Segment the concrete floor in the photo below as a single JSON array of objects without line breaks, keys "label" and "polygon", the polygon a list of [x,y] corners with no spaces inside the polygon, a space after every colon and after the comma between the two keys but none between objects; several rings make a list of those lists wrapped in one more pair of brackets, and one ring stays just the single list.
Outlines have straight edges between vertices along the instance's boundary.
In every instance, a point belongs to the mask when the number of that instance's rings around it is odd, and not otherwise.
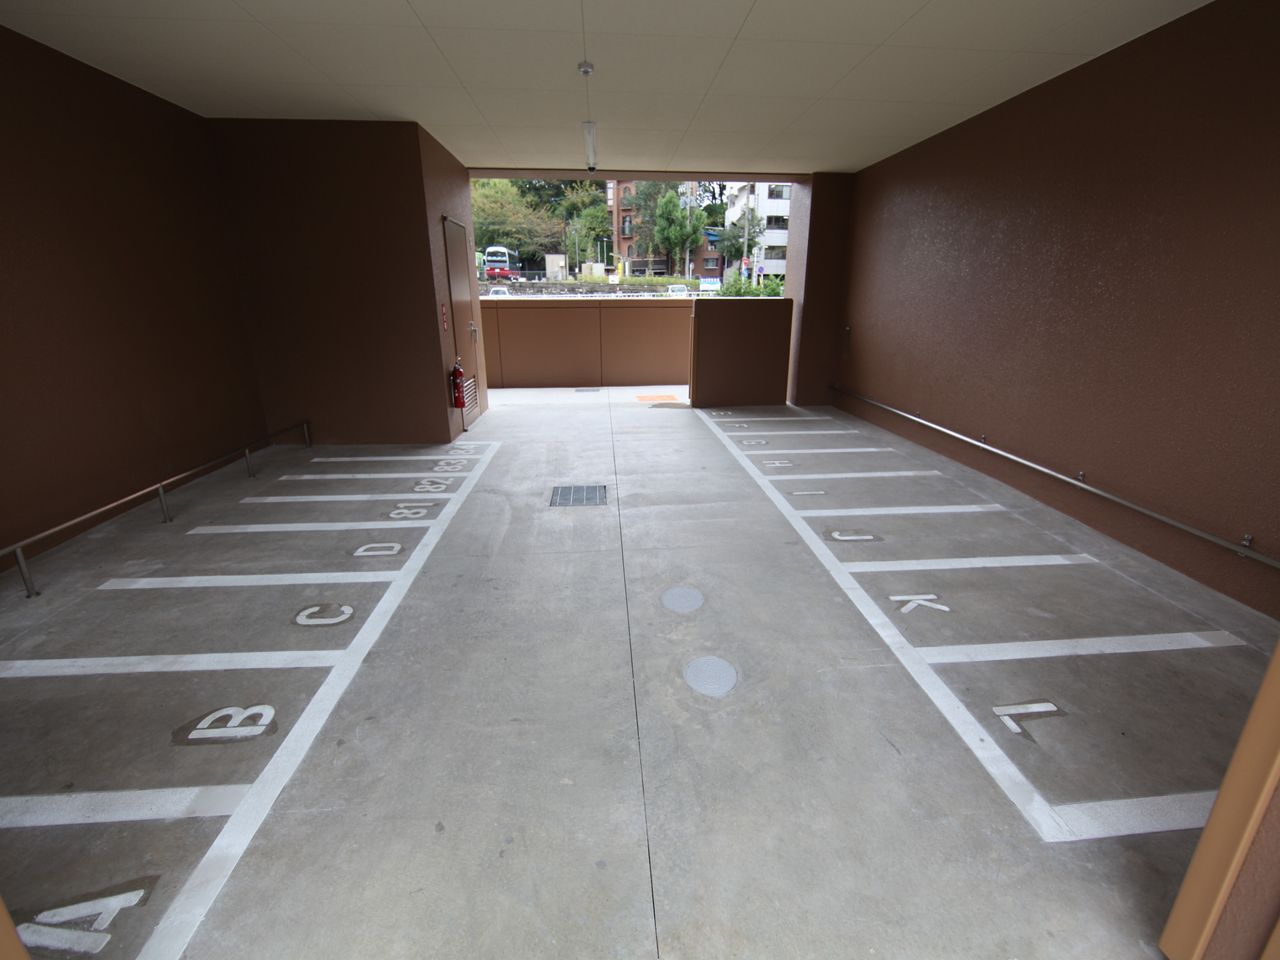
[{"label": "concrete floor", "polygon": [[[26,601],[13,572],[0,579],[0,891],[42,956],[210,960],[233,958],[670,958],[887,957],[896,960],[1159,957],[1154,944],[1278,632],[1277,625],[981,475],[830,409],[762,408],[692,412],[681,386],[494,392],[492,408],[454,448],[274,448],[259,455],[256,479],[234,465],[172,494],[174,525],[149,503],[34,560],[43,596]],[[732,665],[737,684],[721,698],[696,692],[684,680],[688,663],[712,655]],[[547,507],[553,484],[606,484],[607,507]]]}]

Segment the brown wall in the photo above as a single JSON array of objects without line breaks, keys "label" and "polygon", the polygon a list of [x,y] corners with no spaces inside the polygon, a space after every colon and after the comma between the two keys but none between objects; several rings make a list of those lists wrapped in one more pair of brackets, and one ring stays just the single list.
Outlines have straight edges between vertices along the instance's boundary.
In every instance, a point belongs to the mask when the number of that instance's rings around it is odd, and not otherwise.
[{"label": "brown wall", "polygon": [[[841,343],[849,350],[831,373],[839,386],[912,412],[1069,474],[1084,470],[1091,483],[1232,540],[1250,532],[1259,551],[1280,557],[1280,442],[1280,376],[1279,178],[1280,136],[1280,6],[1258,0],[1219,0],[856,175],[847,308],[831,313],[853,329],[813,330],[810,357]],[[1280,573],[1144,518],[846,399],[847,408],[1008,480],[1048,502],[1257,608],[1280,615]],[[805,309],[811,317],[818,305],[811,291]]]},{"label": "brown wall", "polygon": [[0,316],[4,323],[0,373],[5,469],[0,472],[0,499],[14,507],[0,516],[0,548],[255,440],[265,432],[309,417],[318,442],[442,442],[461,431],[460,419],[448,409],[445,370],[454,346],[441,340],[438,302],[445,298],[442,215],[469,222],[469,181],[465,169],[415,124],[206,120],[0,27],[0,125],[6,149],[0,151]]},{"label": "brown wall", "polygon": [[683,384],[689,382],[691,299],[625,300],[532,298],[525,300],[482,300],[485,348],[490,387],[549,387]]},{"label": "brown wall", "polygon": [[224,453],[264,433],[262,410],[237,307],[231,292],[208,130],[200,118],[0,27],[0,226],[0,396],[4,469],[0,473],[0,547]]},{"label": "brown wall", "polygon": [[447,416],[433,256],[440,251],[439,280],[444,284],[443,243],[439,223],[431,223],[424,193],[426,169],[416,124],[321,121],[213,120],[222,161],[237,260],[237,284],[252,343],[268,423],[274,428],[309,416],[316,442],[447,442],[451,437]]},{"label": "brown wall", "polygon": [[692,343],[692,374],[690,394],[692,407],[740,405],[777,405],[787,403],[789,365],[788,360],[794,303],[788,298],[708,298],[695,301]]},{"label": "brown wall", "polygon": [[[463,224],[467,233],[470,251],[476,250],[471,217],[470,176],[466,168],[422,128],[417,129],[432,278],[435,294],[433,321],[438,331],[439,365],[428,368],[426,388],[430,397],[444,397],[444,406],[434,402],[428,406],[436,418],[444,418],[445,422],[435,422],[433,432],[442,439],[455,439],[462,430],[462,411],[452,407],[448,375],[458,355],[464,353],[457,341],[471,335],[450,313],[447,331],[441,321],[441,307],[449,302],[449,288],[443,227],[446,216]],[[469,259],[467,268],[475,318],[479,326],[478,287],[473,262]],[[482,363],[478,370],[466,370],[467,376],[477,375],[482,412],[487,406],[487,386],[484,368]]]}]

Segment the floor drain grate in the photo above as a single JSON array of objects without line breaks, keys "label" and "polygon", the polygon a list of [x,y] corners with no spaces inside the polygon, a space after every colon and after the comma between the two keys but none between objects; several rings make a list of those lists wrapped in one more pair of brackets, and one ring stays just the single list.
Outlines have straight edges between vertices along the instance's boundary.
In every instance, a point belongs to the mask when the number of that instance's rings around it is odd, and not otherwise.
[{"label": "floor drain grate", "polygon": [[555,507],[572,506],[588,506],[607,505],[606,485],[566,485],[553,487],[549,506]]}]

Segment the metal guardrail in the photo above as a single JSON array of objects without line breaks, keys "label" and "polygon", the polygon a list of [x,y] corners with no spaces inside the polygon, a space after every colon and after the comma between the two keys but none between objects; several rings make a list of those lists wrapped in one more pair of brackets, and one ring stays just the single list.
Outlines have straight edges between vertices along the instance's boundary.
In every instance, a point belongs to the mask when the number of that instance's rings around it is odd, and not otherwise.
[{"label": "metal guardrail", "polygon": [[1253,536],[1246,533],[1238,543],[1204,531],[1085,482],[1083,471],[1072,477],[985,443],[985,436],[978,440],[878,401],[832,385],[831,389],[842,395],[851,397],[957,439],[1125,507],[1199,538],[1235,552],[1239,556],[1252,559],[1274,568],[1280,568],[1280,560],[1261,553],[1252,548]]},{"label": "metal guardrail", "polygon": [[248,475],[255,476],[251,458],[251,448],[267,443],[276,436],[301,429],[305,447],[311,448],[310,421],[302,421],[252,440],[243,447],[145,488],[111,503],[36,534],[0,550],[0,557],[13,553],[29,599],[40,595],[34,584],[24,551],[27,546],[60,532],[79,525],[154,492],[161,508],[163,524],[174,520],[164,493],[165,489],[193,476],[243,457]]}]

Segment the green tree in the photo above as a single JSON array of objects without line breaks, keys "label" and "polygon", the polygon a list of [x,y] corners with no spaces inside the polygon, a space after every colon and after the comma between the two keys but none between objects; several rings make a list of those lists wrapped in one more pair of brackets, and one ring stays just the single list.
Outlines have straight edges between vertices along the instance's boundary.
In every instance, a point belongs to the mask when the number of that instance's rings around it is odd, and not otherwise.
[{"label": "green tree", "polygon": [[612,240],[612,220],[607,206],[602,203],[586,207],[569,222],[567,227],[570,238],[568,246],[574,250],[575,262],[585,253],[588,259],[595,259],[598,243],[602,240]]},{"label": "green tree", "polygon": [[701,241],[703,229],[706,223],[706,214],[696,206],[682,207],[679,195],[670,189],[657,204],[654,238],[656,247],[667,255],[681,258],[680,274],[688,275],[688,253]]},{"label": "green tree", "polygon": [[530,206],[556,211],[563,200],[569,187],[574,181],[527,179],[514,179],[510,181],[518,193],[528,201]]},{"label": "green tree", "polygon": [[670,191],[670,183],[666,181],[636,181],[633,202],[633,231],[637,255],[643,257],[650,256],[659,251],[655,235],[657,220],[657,206],[665,194]]},{"label": "green tree", "polygon": [[754,250],[764,230],[764,219],[750,207],[734,222],[727,225],[722,233],[719,248],[725,259],[726,264],[735,261],[740,261]]},{"label": "green tree", "polygon": [[562,222],[544,207],[535,206],[519,192],[511,180],[475,180],[472,185],[472,212],[476,243],[482,249],[489,246],[500,245],[515,249],[525,258],[538,259],[558,248],[562,234]]}]

